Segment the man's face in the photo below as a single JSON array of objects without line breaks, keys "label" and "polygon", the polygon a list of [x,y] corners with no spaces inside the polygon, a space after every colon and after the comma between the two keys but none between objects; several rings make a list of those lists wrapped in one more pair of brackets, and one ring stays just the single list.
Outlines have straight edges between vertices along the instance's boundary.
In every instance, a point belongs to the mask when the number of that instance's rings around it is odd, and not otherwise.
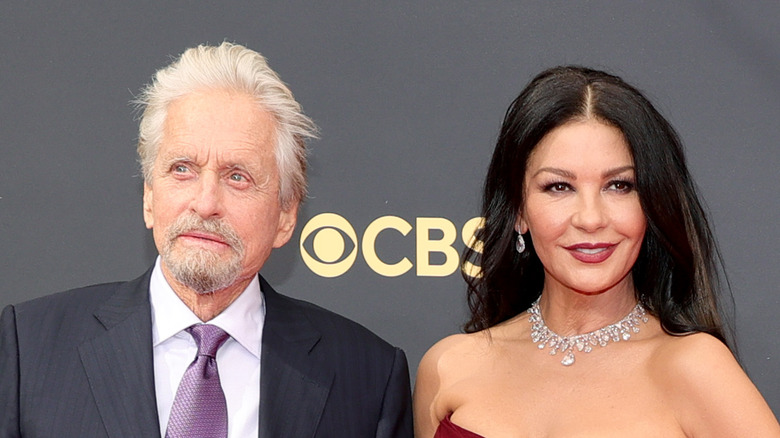
[{"label": "man's face", "polygon": [[210,90],[188,95],[173,102],[169,107],[161,142],[154,164],[151,181],[144,186],[144,217],[147,228],[152,229],[156,246],[162,257],[162,267],[168,281],[176,281],[201,294],[247,284],[263,265],[272,250],[285,244],[290,238],[296,221],[297,205],[284,211],[279,203],[279,174],[274,156],[275,125],[271,115],[260,108],[248,95],[218,90]]}]

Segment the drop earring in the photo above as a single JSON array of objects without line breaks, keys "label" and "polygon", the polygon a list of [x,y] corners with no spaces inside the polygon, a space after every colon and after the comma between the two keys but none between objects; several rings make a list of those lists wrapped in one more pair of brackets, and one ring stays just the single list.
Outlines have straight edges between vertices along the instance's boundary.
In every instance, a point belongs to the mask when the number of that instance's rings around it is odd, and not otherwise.
[{"label": "drop earring", "polygon": [[526,245],[523,237],[521,233],[519,231],[518,233],[515,248],[518,253],[521,254],[525,251],[526,247]]}]

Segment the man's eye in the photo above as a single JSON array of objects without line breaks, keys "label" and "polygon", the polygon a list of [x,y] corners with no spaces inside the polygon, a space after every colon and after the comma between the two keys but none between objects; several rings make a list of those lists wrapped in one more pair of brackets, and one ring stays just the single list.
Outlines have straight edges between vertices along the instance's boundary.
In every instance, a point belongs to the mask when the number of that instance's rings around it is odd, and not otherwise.
[{"label": "man's eye", "polygon": [[189,171],[189,169],[184,165],[176,165],[173,167],[173,171],[177,173],[185,173]]},{"label": "man's eye", "polygon": [[234,173],[230,175],[230,179],[233,181],[240,182],[246,181],[246,179],[243,175],[236,173]]}]

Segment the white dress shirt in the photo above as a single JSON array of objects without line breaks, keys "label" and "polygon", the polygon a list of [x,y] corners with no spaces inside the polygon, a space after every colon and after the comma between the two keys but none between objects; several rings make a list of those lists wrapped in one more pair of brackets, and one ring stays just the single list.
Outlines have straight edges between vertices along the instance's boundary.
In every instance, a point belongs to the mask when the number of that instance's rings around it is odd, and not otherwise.
[{"label": "white dress shirt", "polygon": [[[226,398],[228,417],[228,438],[258,436],[260,387],[260,366],[261,344],[265,313],[265,306],[257,275],[245,290],[227,309],[207,323],[220,327],[231,336],[219,349],[216,356],[221,384]],[[202,322],[176,295],[164,277],[158,256],[150,281],[155,389],[161,434],[165,435],[173,401],[179,384],[187,368],[195,358],[198,349],[191,335],[184,330],[190,326]]]}]

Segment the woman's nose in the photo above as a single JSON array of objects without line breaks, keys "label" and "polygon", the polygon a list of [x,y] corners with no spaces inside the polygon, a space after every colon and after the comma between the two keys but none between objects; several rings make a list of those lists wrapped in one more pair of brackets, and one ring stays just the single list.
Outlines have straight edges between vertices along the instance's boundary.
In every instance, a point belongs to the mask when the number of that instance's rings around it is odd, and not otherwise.
[{"label": "woman's nose", "polygon": [[606,207],[602,197],[599,192],[598,194],[592,194],[580,195],[576,209],[572,217],[572,224],[576,227],[589,232],[595,231],[604,227],[607,221]]}]

